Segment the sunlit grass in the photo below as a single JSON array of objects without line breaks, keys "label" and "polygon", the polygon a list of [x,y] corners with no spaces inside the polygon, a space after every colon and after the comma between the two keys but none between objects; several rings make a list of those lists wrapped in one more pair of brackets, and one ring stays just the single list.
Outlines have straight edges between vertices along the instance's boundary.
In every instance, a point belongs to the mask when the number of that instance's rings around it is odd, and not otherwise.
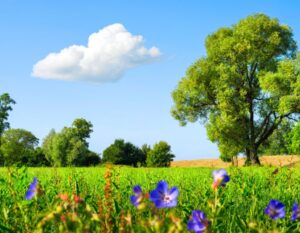
[{"label": "sunlit grass", "polygon": [[[296,201],[300,203],[300,170],[293,168],[279,168],[277,172],[274,167],[236,168],[226,168],[231,179],[224,188],[220,187],[218,196],[219,200],[218,210],[215,223],[212,232],[265,232],[274,228],[278,229],[283,232],[299,232],[299,222],[290,222],[292,204]],[[38,225],[44,217],[56,208],[58,194],[79,195],[91,209],[91,213],[99,213],[99,199],[105,212],[105,192],[107,192],[107,179],[104,178],[105,168],[28,168],[15,169],[0,168],[0,175],[0,222],[3,229],[15,231],[30,232],[36,230]],[[212,169],[208,168],[141,168],[113,167],[110,186],[111,192],[111,211],[114,227],[111,231],[120,232],[120,227],[124,222],[125,215],[130,214],[131,218],[136,221],[131,227],[137,232],[143,232],[144,226],[138,226],[151,215],[145,210],[139,212],[130,202],[130,197],[133,193],[132,186],[139,184],[145,192],[155,189],[157,182],[165,179],[171,187],[177,186],[179,190],[178,204],[175,208],[161,211],[167,215],[171,214],[180,218],[183,228],[183,232],[187,232],[186,224],[193,210],[198,209],[206,213],[208,219],[213,219],[212,207],[215,193],[211,186],[213,180],[211,175]],[[276,224],[264,214],[264,210],[271,199],[277,199],[286,205],[286,218],[276,220]],[[25,194],[34,177],[37,177],[40,184],[45,193],[31,201],[25,200]],[[45,228],[47,232],[55,231],[56,224],[49,222],[49,226]],[[160,232],[168,232],[163,225]],[[96,221],[90,224],[100,225]],[[105,218],[104,214],[98,216]]]}]

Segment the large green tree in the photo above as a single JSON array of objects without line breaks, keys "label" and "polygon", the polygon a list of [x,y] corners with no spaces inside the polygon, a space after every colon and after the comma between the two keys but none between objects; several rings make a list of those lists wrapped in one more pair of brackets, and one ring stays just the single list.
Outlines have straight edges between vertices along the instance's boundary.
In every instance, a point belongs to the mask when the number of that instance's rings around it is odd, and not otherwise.
[{"label": "large green tree", "polygon": [[292,31],[288,26],[280,24],[277,19],[272,19],[263,14],[255,14],[244,19],[231,27],[220,29],[208,36],[205,43],[207,55],[201,58],[189,67],[186,74],[172,94],[175,104],[172,109],[172,114],[183,126],[188,122],[195,122],[199,120],[206,126],[209,139],[217,143],[222,156],[232,157],[240,153],[246,154],[246,163],[259,164],[258,150],[260,146],[286,118],[293,118],[300,113],[300,56],[296,54],[296,43],[293,38]]},{"label": "large green tree", "polygon": [[9,129],[4,132],[2,137],[1,140],[1,154],[3,155],[4,165],[23,164],[31,165],[29,163],[35,155],[35,148],[37,145],[39,140],[30,132],[26,130],[22,129]]}]

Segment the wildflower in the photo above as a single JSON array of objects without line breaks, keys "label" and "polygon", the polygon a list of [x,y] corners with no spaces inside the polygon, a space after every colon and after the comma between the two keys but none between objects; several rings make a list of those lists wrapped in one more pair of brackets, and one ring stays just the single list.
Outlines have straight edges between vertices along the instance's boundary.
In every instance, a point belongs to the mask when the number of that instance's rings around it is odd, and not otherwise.
[{"label": "wildflower", "polygon": [[62,193],[58,195],[61,200],[63,201],[67,201],[68,199],[68,194],[64,193]]},{"label": "wildflower", "polygon": [[156,189],[150,192],[150,200],[154,203],[157,208],[168,208],[175,207],[177,204],[177,198],[179,194],[179,191],[177,187],[173,187],[172,189],[168,190],[168,185],[166,181],[160,181],[159,183],[158,181],[157,187]]},{"label": "wildflower", "polygon": [[83,202],[83,199],[78,195],[73,194],[73,199],[75,203],[78,203]]},{"label": "wildflower", "polygon": [[143,195],[141,187],[138,185],[137,185],[133,187],[133,191],[135,194],[136,195],[132,195],[130,198],[131,203],[135,206],[135,207],[140,208],[143,200]]},{"label": "wildflower", "polygon": [[65,215],[61,215],[60,218],[60,219],[62,222],[66,222],[66,218]]},{"label": "wildflower", "polygon": [[271,200],[265,210],[265,214],[269,215],[272,220],[274,220],[280,218],[284,218],[285,216],[285,208],[284,204],[280,202],[277,200]]},{"label": "wildflower", "polygon": [[294,203],[292,209],[292,213],[291,220],[294,221],[298,218],[300,218],[300,206],[296,203]]},{"label": "wildflower", "polygon": [[192,213],[192,217],[188,222],[187,224],[188,230],[197,232],[198,233],[202,233],[206,231],[210,223],[211,222],[207,220],[206,217],[205,213],[199,210],[194,210]]},{"label": "wildflower", "polygon": [[29,186],[28,191],[26,193],[25,197],[27,200],[31,200],[38,192],[38,182],[36,177],[35,176],[33,181]]},{"label": "wildflower", "polygon": [[230,179],[230,178],[227,173],[225,169],[221,169],[219,170],[215,170],[212,172],[213,178],[214,180],[212,185],[213,189],[215,189],[219,186],[222,185],[220,186],[225,186],[226,184]]}]

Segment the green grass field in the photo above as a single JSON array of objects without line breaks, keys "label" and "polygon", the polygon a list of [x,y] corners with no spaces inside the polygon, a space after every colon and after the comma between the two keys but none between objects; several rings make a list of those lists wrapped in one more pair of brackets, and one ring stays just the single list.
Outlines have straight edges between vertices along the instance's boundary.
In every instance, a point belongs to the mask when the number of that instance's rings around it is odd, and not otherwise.
[{"label": "green grass field", "polygon": [[[193,210],[198,209],[205,212],[211,223],[211,232],[300,232],[300,221],[291,221],[291,209],[294,202],[300,202],[300,170],[293,168],[280,168],[277,173],[274,168],[267,167],[255,168],[228,168],[227,171],[231,178],[225,187],[220,187],[216,193],[211,186],[213,180],[211,174],[213,169],[205,168],[162,168],[162,169],[115,167],[110,171],[103,168],[16,168],[10,169],[4,168],[0,169],[0,232],[188,232],[186,224]],[[133,194],[132,187],[138,183],[146,193],[154,189],[159,180],[166,180],[170,187],[177,186],[179,190],[178,206],[170,209],[156,209],[152,206],[139,210],[132,205],[129,198]],[[276,199],[285,204],[286,217],[282,219],[272,220],[264,214],[264,210],[271,199]],[[31,200],[25,200],[25,194],[34,176],[37,178],[41,188],[40,194]],[[58,198],[58,194],[69,194],[69,199]],[[72,194],[80,196],[83,200],[73,201]]]}]

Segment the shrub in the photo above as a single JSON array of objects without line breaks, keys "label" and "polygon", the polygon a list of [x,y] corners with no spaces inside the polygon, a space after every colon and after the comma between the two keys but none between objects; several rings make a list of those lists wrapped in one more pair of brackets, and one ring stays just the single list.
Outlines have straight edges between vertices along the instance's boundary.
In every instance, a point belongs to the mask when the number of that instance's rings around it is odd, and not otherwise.
[{"label": "shrub", "polygon": [[161,142],[155,144],[153,147],[153,149],[149,151],[146,162],[148,167],[168,167],[175,156],[171,153],[171,146],[167,143],[163,141],[159,141]]}]

